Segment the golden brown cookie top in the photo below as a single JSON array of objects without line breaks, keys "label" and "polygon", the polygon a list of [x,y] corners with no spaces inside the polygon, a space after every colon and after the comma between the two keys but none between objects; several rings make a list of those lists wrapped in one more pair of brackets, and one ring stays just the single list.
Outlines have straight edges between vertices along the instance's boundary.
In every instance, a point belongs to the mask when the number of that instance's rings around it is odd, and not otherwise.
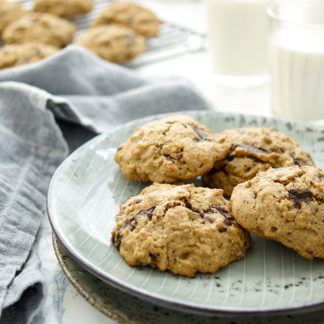
[{"label": "golden brown cookie top", "polygon": [[0,1],[0,36],[5,28],[11,23],[15,21],[27,13],[23,8],[20,3],[1,0]]},{"label": "golden brown cookie top", "polygon": [[233,189],[236,185],[252,178],[258,173],[266,170],[271,167],[276,168],[295,165],[301,166],[308,165],[315,166],[309,153],[301,149],[297,143],[288,136],[280,132],[271,129],[259,127],[260,128],[251,128],[229,129],[215,135],[215,141],[225,146],[227,151],[226,158],[215,163],[214,167],[209,173],[204,176],[204,183],[210,187],[223,189],[226,196],[230,197]]},{"label": "golden brown cookie top", "polygon": [[51,13],[51,14],[65,18],[72,19],[82,16],[86,14],[92,10],[93,6],[93,0],[34,0],[34,5],[33,10],[37,12]]},{"label": "golden brown cookie top", "polygon": [[167,117],[153,121],[137,128],[128,140],[119,147],[115,156],[115,161],[120,165],[122,172],[126,178],[137,181],[150,181],[170,183],[186,179],[191,179],[201,175],[210,170],[213,166],[215,161],[224,159],[226,155],[226,151],[223,145],[215,143],[213,139],[213,133],[205,126],[200,124],[193,118],[189,116],[173,114]]},{"label": "golden brown cookie top", "polygon": [[258,127],[254,128],[249,128],[229,129],[215,135],[215,141],[228,147],[228,158],[231,159],[238,157],[250,157],[265,163],[269,163],[273,167],[278,167],[294,165],[314,165],[314,164],[309,153],[301,149],[298,143],[288,136],[280,132],[267,128]]},{"label": "golden brown cookie top", "polygon": [[209,272],[213,273],[230,262],[242,258],[250,243],[250,237],[236,222],[229,212],[229,204],[223,197],[221,190],[195,187],[194,185],[181,185],[155,184],[144,189],[141,194],[128,200],[120,209],[120,213],[116,218],[117,224],[112,233],[112,242],[129,265],[148,265],[158,268],[163,271],[168,270],[174,273],[191,277],[198,272]]},{"label": "golden brown cookie top", "polygon": [[151,37],[156,36],[159,32],[160,25],[160,21],[156,15],[150,10],[130,2],[116,2],[112,4],[100,14],[98,18],[94,21],[93,26],[105,25],[106,24],[117,23],[125,25],[133,29],[138,33],[146,37]]},{"label": "golden brown cookie top", "polygon": [[111,24],[113,25],[105,25],[91,28],[84,33],[78,40],[76,44],[87,48],[106,60],[117,63],[124,63],[134,58],[146,50],[146,43],[144,37],[135,33],[132,29],[128,28],[123,25]]},{"label": "golden brown cookie top", "polygon": [[72,42],[75,32],[76,34],[77,29],[75,25],[63,19],[48,13],[29,13],[31,14],[25,15],[7,27],[3,33],[2,37],[5,44],[16,44],[30,42],[37,42],[46,44],[61,48]]},{"label": "golden brown cookie top", "polygon": [[324,233],[323,229],[324,219],[324,174],[323,170],[313,167],[307,166],[300,167],[296,166],[273,169],[260,173],[252,179],[235,187],[231,199],[231,210],[234,217],[243,227],[257,235],[278,241],[291,248],[295,249],[298,253],[307,258],[319,257],[324,259]]},{"label": "golden brown cookie top", "polygon": [[12,67],[26,64],[38,61],[43,59],[59,51],[59,48],[44,44],[33,42],[35,43],[30,43],[7,45],[3,46],[0,51],[0,69]]}]

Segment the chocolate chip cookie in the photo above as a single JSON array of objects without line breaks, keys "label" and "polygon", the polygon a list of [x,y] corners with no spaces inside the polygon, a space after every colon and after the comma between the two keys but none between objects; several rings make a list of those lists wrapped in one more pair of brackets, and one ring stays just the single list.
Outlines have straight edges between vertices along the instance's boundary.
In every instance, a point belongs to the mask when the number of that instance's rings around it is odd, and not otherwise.
[{"label": "chocolate chip cookie", "polygon": [[138,33],[146,37],[151,37],[155,36],[159,33],[160,25],[160,21],[156,15],[150,10],[130,2],[115,2],[102,12],[98,18],[94,21],[93,26],[105,25],[107,24],[116,23],[125,25],[134,30]]},{"label": "chocolate chip cookie", "polygon": [[145,37],[136,34],[133,30],[121,25],[106,25],[91,28],[82,35],[76,43],[81,46],[85,47],[104,59],[116,63],[124,63],[134,58],[146,50],[146,46]]},{"label": "chocolate chip cookie", "polygon": [[31,13],[22,17],[8,26],[3,33],[2,37],[4,44],[15,44],[33,42],[37,42],[53,46],[59,48],[65,47],[67,45],[72,41],[77,30],[74,24],[51,14],[43,13]]},{"label": "chocolate chip cookie", "polygon": [[216,161],[225,159],[226,155],[226,151],[222,144],[218,144],[213,141],[213,134],[207,127],[200,124],[191,117],[183,115],[171,115],[165,118],[151,122],[137,128],[133,134],[124,144],[119,147],[115,156],[115,161],[120,165],[123,175],[130,180],[141,181],[150,181],[162,183],[172,183],[182,179],[191,179],[201,175],[210,170]]},{"label": "chocolate chip cookie", "polygon": [[26,12],[22,7],[20,3],[6,1],[0,0],[0,36],[1,36],[5,28],[10,24],[20,18],[24,15],[26,14]]},{"label": "chocolate chip cookie", "polygon": [[26,64],[38,61],[43,59],[59,51],[60,49],[52,46],[39,43],[25,43],[23,44],[5,45],[0,51],[0,69],[12,67]]},{"label": "chocolate chip cookie", "polygon": [[69,19],[73,19],[84,15],[91,11],[93,7],[93,0],[34,0],[34,6],[33,10],[37,12],[41,12],[50,13],[62,17]]},{"label": "chocolate chip cookie", "polygon": [[261,173],[252,179],[235,187],[230,201],[232,214],[239,224],[249,231],[259,236],[277,241],[294,250],[304,257],[309,259],[318,258],[324,258],[324,174],[323,170],[313,167],[307,166],[300,167],[296,166],[274,169]]},{"label": "chocolate chip cookie", "polygon": [[239,226],[229,212],[229,203],[223,198],[222,190],[194,187],[194,185],[181,185],[155,184],[143,190],[141,194],[131,198],[120,208],[120,212],[116,219],[117,224],[112,232],[112,243],[119,251],[121,255],[130,266],[150,266],[164,271],[168,270],[175,274],[193,277],[197,272],[206,273],[214,273],[220,268],[235,260],[241,259],[250,245],[250,235]]},{"label": "chocolate chip cookie", "polygon": [[288,136],[280,132],[271,129],[263,128],[242,128],[226,130],[215,135],[215,141],[227,148],[227,153],[225,158],[221,161],[216,162],[213,169],[204,176],[204,183],[211,188],[220,188],[224,190],[224,195],[230,197],[234,187],[238,184],[253,178],[258,172],[267,170],[269,167],[276,168],[296,165],[300,166],[305,165],[315,166],[310,155],[310,154],[300,148],[297,142],[296,142]]}]

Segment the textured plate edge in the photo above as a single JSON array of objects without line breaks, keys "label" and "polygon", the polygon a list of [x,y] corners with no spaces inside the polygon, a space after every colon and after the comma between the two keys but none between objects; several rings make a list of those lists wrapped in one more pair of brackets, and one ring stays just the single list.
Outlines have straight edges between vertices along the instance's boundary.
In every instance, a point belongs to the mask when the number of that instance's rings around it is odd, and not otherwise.
[{"label": "textured plate edge", "polygon": [[[161,303],[167,307],[177,310],[184,311],[188,311],[194,314],[224,315],[222,316],[233,315],[277,315],[293,313],[301,313],[319,309],[324,307],[324,301],[309,305],[286,308],[275,308],[263,310],[240,310],[230,310],[223,308],[200,307],[186,303],[181,303],[169,300],[165,297],[156,296],[149,292],[145,292],[137,290],[125,284],[120,280],[116,280],[99,269],[90,262],[86,260],[83,256],[80,256],[76,249],[64,239],[64,234],[60,232],[59,225],[55,222],[55,218],[51,212],[51,206],[50,195],[52,191],[52,187],[55,179],[60,170],[65,164],[67,160],[72,158],[78,154],[87,147],[96,143],[113,131],[117,131],[122,128],[127,127],[135,127],[156,119],[162,118],[172,113],[164,113],[137,119],[116,127],[112,129],[108,132],[97,136],[84,144],[75,151],[67,158],[60,165],[55,172],[51,180],[48,191],[46,203],[47,212],[50,224],[57,238],[62,245],[70,254],[72,258],[91,273],[108,284],[132,295],[157,304]],[[190,115],[194,115],[198,114],[203,115],[215,114],[223,117],[248,118],[255,118],[257,119],[264,118],[268,120],[291,123],[297,125],[309,126],[320,131],[322,127],[313,123],[281,118],[241,114],[230,113],[208,110],[204,111],[180,111],[174,112],[175,114]]]},{"label": "textured plate edge", "polygon": [[64,247],[62,243],[58,239],[52,231],[52,243],[56,257],[59,263],[62,270],[69,281],[72,285],[85,300],[96,309],[104,315],[120,324],[133,324],[133,322],[119,314],[119,312],[112,308],[110,308],[106,305],[102,305],[97,299],[89,294],[83,286],[79,284],[72,274],[70,272],[64,261],[63,256],[64,251],[62,249],[59,245],[60,244]]}]

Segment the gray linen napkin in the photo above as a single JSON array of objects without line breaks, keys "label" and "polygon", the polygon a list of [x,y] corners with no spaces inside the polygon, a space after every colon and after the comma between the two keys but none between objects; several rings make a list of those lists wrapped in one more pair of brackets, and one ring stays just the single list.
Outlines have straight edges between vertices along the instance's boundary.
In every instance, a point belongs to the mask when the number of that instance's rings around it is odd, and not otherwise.
[{"label": "gray linen napkin", "polygon": [[[0,323],[30,323],[33,317],[39,309],[46,290],[46,281],[40,269],[41,263],[33,246],[40,222],[45,213],[46,194],[50,179],[56,168],[68,153],[66,140],[74,148],[98,132],[106,131],[117,125],[139,117],[165,112],[188,110],[208,109],[207,105],[188,82],[183,80],[169,80],[159,81],[145,80],[133,72],[122,67],[102,61],[91,53],[81,48],[72,46],[43,61],[33,64],[0,71]],[[57,123],[58,119],[63,127],[65,140]],[[88,129],[86,133],[82,127]]]}]

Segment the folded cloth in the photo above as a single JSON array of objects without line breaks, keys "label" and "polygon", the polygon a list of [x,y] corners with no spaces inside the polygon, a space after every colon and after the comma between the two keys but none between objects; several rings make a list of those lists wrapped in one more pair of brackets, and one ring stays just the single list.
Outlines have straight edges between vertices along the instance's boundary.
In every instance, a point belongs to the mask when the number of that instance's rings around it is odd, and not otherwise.
[{"label": "folded cloth", "polygon": [[[159,113],[183,110],[209,109],[207,105],[189,82],[182,80],[168,80],[160,81],[146,80],[135,73],[122,67],[102,61],[93,54],[81,48],[72,46],[63,50],[56,55],[37,63],[0,71],[0,323],[30,323],[35,313],[39,310],[46,286],[46,281],[40,269],[40,261],[33,246],[40,222],[45,213],[46,193],[51,178],[56,168],[68,153],[67,142],[72,148],[79,145],[95,133],[106,131],[117,125],[133,119]],[[63,120],[65,140],[56,121]],[[85,127],[92,135],[83,131]]]}]

